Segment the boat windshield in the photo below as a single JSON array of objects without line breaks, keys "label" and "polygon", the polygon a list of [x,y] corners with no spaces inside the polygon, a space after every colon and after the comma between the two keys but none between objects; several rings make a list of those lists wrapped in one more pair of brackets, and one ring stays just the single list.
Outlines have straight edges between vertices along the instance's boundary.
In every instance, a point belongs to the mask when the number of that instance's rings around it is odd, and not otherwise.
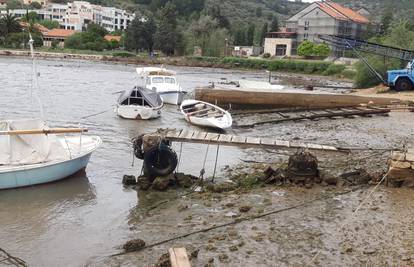
[{"label": "boat windshield", "polygon": [[406,69],[411,69],[412,65],[412,62],[408,62],[407,67],[406,65]]},{"label": "boat windshield", "polygon": [[164,78],[162,77],[153,77],[152,79],[152,83],[164,83]]},{"label": "boat windshield", "polygon": [[175,84],[175,79],[170,77],[165,77],[164,80],[165,78],[165,83],[174,84]]}]

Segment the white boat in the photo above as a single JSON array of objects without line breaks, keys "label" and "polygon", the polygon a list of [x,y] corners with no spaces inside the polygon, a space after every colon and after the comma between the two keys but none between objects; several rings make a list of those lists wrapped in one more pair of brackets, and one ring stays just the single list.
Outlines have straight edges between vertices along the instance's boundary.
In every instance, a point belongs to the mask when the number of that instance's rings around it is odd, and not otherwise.
[{"label": "white boat", "polygon": [[[101,143],[101,139],[96,136],[82,136],[86,129],[74,128],[68,128],[50,129],[43,119],[26,119],[24,120],[8,120],[0,121],[0,189],[7,189],[34,185],[56,181],[67,177],[87,167],[92,152],[98,148]],[[39,104],[40,112],[40,117],[43,117],[43,109],[40,99],[37,94],[33,89],[39,89],[34,55],[33,40],[29,32],[30,39],[29,43],[33,64],[33,78],[30,96],[31,95],[35,96]],[[69,136],[61,135],[68,133],[80,133],[80,136]]]},{"label": "white boat", "polygon": [[219,107],[215,105],[205,102],[197,100],[184,100],[181,105],[180,109],[185,118],[188,122],[198,126],[216,128],[223,130],[232,127],[232,118],[230,113]]},{"label": "white boat", "polygon": [[123,91],[118,100],[117,106],[115,109],[116,114],[121,117],[127,119],[141,119],[145,120],[157,118],[161,116],[161,110],[163,106],[163,102],[159,95],[155,92],[141,87],[135,87],[130,90]]},{"label": "white boat", "polygon": [[145,67],[143,68],[137,68],[136,70],[138,74],[143,80],[144,85],[147,89],[155,91],[160,95],[164,103],[175,105],[180,105],[186,92],[182,90],[182,89],[175,76],[176,72],[167,69],[163,67],[160,68],[156,67]]},{"label": "white boat", "polygon": [[[81,134],[86,129],[49,129],[44,121],[40,119],[29,119],[31,120],[0,121],[0,156],[0,189],[5,189],[29,186],[51,182],[60,180],[78,172],[86,167],[93,151],[97,149],[102,142],[100,138],[96,136],[85,136]],[[58,135],[54,133],[69,133],[72,132],[80,132],[81,136],[68,136]]]}]

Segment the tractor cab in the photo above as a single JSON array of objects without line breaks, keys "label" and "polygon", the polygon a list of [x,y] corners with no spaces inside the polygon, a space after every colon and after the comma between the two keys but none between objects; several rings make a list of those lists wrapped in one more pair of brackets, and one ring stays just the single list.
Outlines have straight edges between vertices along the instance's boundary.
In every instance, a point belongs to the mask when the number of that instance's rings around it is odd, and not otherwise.
[{"label": "tractor cab", "polygon": [[403,91],[410,90],[414,89],[414,74],[413,70],[414,66],[414,60],[411,60],[407,65],[405,69],[397,70],[393,70],[387,71],[387,80],[388,86],[395,89],[397,91]]}]

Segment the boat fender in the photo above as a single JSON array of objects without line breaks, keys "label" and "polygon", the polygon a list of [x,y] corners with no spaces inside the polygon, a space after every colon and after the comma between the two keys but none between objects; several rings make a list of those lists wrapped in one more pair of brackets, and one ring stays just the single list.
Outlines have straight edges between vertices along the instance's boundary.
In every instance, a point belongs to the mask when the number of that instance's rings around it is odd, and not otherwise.
[{"label": "boat fender", "polygon": [[132,139],[134,155],[139,159],[144,159],[144,153],[142,145],[143,145],[143,135],[141,135],[137,137]]},{"label": "boat fender", "polygon": [[163,143],[153,147],[144,153],[144,167],[150,176],[155,177],[162,176],[166,176],[172,173],[175,169],[178,163],[177,155],[170,147]]}]

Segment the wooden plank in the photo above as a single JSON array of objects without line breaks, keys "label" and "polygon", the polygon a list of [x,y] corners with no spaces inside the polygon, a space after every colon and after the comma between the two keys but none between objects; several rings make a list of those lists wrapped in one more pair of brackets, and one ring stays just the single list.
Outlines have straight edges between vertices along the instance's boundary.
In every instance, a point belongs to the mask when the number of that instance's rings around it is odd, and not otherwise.
[{"label": "wooden plank", "polygon": [[185,248],[171,248],[167,251],[169,251],[170,258],[170,262],[172,267],[191,267],[191,265]]},{"label": "wooden plank", "polygon": [[251,137],[247,137],[246,140],[246,144],[250,144],[257,145],[261,144],[261,142],[260,138]]},{"label": "wooden plank", "polygon": [[275,140],[274,144],[277,146],[286,147],[290,147],[290,142],[288,141],[279,140]]},{"label": "wooden plank", "polygon": [[275,143],[274,139],[268,138],[261,138],[261,144],[266,145],[275,145]]},{"label": "wooden plank", "polygon": [[195,132],[191,139],[194,140],[204,141],[207,134],[207,132]]},{"label": "wooden plank", "polygon": [[221,134],[213,133],[207,133],[205,140],[210,141],[217,141],[220,135]]},{"label": "wooden plank", "polygon": [[246,142],[246,137],[238,136],[233,136],[232,139],[232,143],[239,144],[245,144]]},{"label": "wooden plank", "polygon": [[36,129],[18,130],[0,131],[0,135],[25,135],[42,134],[46,134],[44,135],[51,134],[74,133],[79,133],[88,132],[88,129],[84,128],[51,128],[49,129]]},{"label": "wooden plank", "polygon": [[311,149],[321,150],[324,148],[320,145],[314,144],[306,144],[306,148]]},{"label": "wooden plank", "polygon": [[181,134],[180,137],[181,138],[190,140],[194,134],[196,132],[192,131],[187,131],[186,130],[185,135]]},{"label": "wooden plank", "polygon": [[220,142],[227,143],[231,142],[233,136],[231,135],[221,134],[218,140]]},{"label": "wooden plank", "polygon": [[182,131],[183,130],[170,130],[172,131],[168,131],[166,135],[166,138],[178,138]]}]

